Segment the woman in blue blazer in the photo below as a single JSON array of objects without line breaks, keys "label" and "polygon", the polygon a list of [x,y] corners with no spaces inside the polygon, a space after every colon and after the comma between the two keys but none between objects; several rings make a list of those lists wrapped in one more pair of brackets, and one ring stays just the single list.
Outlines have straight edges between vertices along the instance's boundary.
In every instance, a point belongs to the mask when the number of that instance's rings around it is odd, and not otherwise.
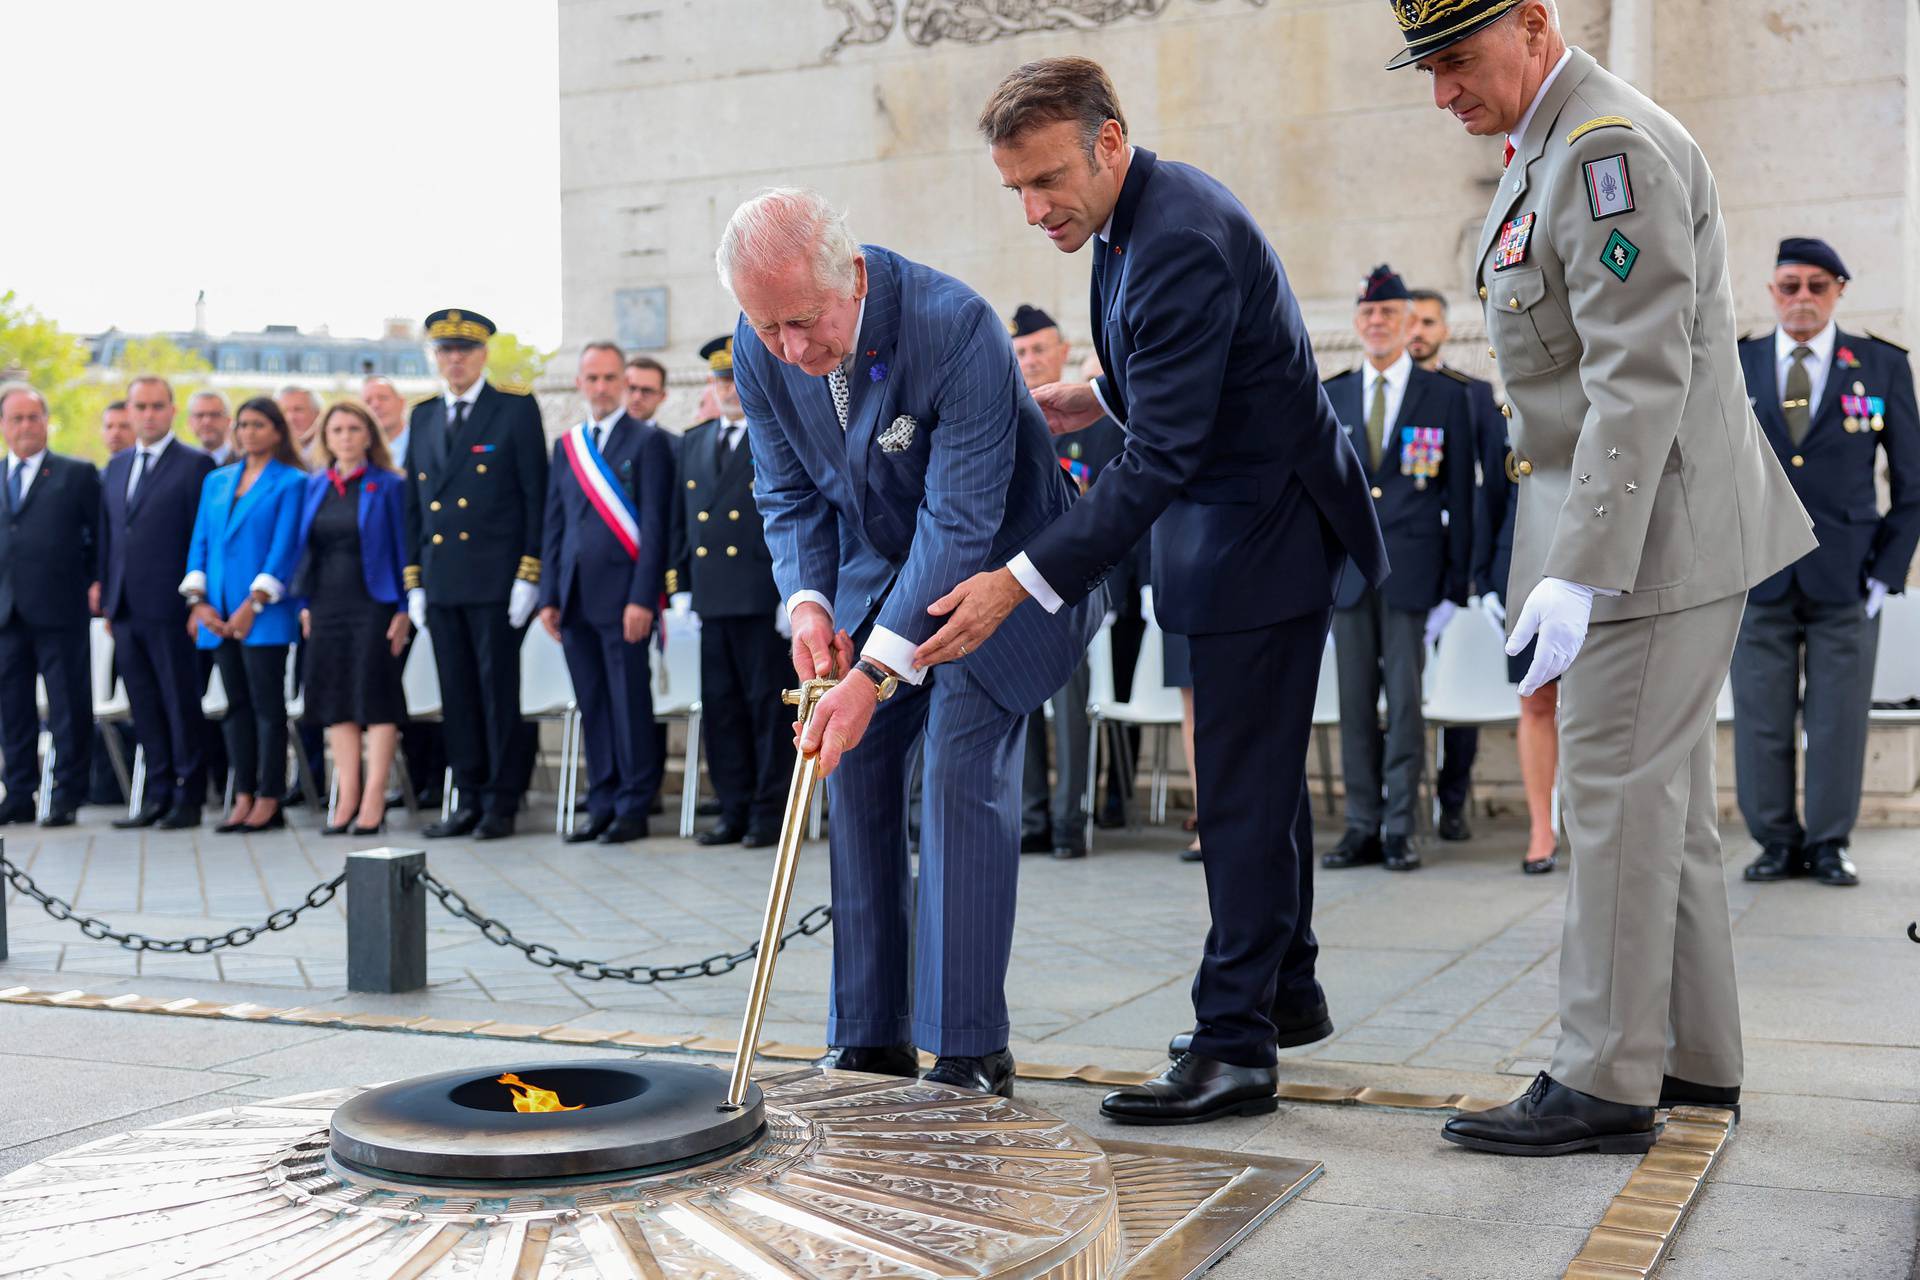
[{"label": "woman in blue blazer", "polygon": [[238,411],[233,435],[240,460],[214,470],[206,477],[192,534],[186,576],[179,587],[191,609],[188,626],[199,648],[213,651],[229,703],[223,726],[233,778],[234,806],[216,832],[262,831],[286,826],[280,806],[286,775],[287,746],[286,673],[289,648],[298,635],[298,612],[288,593],[299,550],[298,525],[305,473],[283,414],[273,401],[264,397],[248,400]]},{"label": "woman in blue blazer", "polygon": [[[403,477],[393,470],[385,440],[369,410],[355,400],[331,404],[319,421],[313,449],[320,471],[307,478],[300,506],[299,543],[302,549],[294,592],[306,606],[301,619],[309,650],[306,677],[307,717],[326,727],[337,784],[336,812],[329,814],[323,834],[375,834],[384,826],[386,784],[406,710],[401,677],[410,628],[404,602]],[[360,765],[363,735],[368,757],[364,774]]]}]

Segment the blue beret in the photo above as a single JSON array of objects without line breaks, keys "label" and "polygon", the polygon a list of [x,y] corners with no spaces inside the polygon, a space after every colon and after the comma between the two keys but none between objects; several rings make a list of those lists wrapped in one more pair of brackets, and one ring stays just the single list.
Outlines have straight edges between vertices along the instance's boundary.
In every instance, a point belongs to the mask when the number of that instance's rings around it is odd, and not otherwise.
[{"label": "blue beret", "polygon": [[1411,295],[1401,276],[1395,272],[1386,263],[1376,267],[1362,283],[1356,305],[1391,300],[1408,300]]},{"label": "blue beret", "polygon": [[1793,264],[1817,267],[1827,271],[1842,281],[1850,279],[1848,270],[1834,249],[1826,242],[1820,239],[1803,237],[1787,237],[1780,242],[1776,262],[1777,266]]}]

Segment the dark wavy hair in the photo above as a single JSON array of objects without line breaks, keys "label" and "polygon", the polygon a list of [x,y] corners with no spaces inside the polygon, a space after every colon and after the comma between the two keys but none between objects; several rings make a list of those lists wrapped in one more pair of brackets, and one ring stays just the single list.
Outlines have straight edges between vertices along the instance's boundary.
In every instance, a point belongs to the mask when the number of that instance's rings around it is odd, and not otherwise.
[{"label": "dark wavy hair", "polygon": [[272,455],[274,459],[303,472],[307,470],[307,465],[293,445],[290,428],[283,413],[273,399],[263,396],[251,398],[241,404],[235,412],[234,418],[236,427],[242,414],[252,412],[268,420],[278,432],[278,439]]}]

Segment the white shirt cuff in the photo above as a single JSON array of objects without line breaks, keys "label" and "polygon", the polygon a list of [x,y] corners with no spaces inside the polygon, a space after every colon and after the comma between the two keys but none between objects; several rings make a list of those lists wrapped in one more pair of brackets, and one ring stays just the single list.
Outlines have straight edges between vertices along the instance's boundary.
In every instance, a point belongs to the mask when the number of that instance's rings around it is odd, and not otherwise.
[{"label": "white shirt cuff", "polygon": [[250,583],[249,592],[257,591],[266,595],[268,604],[278,603],[285,595],[285,587],[277,578],[262,572]]},{"label": "white shirt cuff", "polygon": [[820,592],[809,590],[801,590],[793,594],[786,603],[786,610],[790,621],[794,611],[802,603],[815,603],[825,610],[831,620],[833,611],[831,601]]},{"label": "white shirt cuff", "polygon": [[1064,601],[1043,578],[1026,553],[1022,551],[1009,562],[1007,567],[1022,587],[1050,614],[1056,613],[1063,607]]},{"label": "white shirt cuff", "polygon": [[1097,401],[1104,412],[1118,424],[1124,428],[1125,424],[1124,420],[1112,410],[1101,389],[1102,377],[1095,377],[1089,384]]},{"label": "white shirt cuff", "polygon": [[195,570],[187,573],[179,585],[178,592],[181,596],[198,595],[204,597],[207,593],[207,579],[204,572]]},{"label": "white shirt cuff", "polygon": [[862,651],[861,657],[875,662],[894,672],[899,679],[906,683],[918,685],[925,681],[926,669],[915,667],[913,660],[917,647],[905,638],[885,628],[875,625]]}]

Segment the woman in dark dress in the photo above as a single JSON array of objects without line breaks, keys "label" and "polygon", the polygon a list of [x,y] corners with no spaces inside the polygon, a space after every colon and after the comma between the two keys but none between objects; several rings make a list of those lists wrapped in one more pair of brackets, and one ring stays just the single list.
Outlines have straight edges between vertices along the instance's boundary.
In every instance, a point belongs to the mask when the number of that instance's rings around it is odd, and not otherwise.
[{"label": "woman in dark dress", "polygon": [[[331,404],[319,423],[314,445],[318,470],[309,480],[302,510],[302,556],[296,587],[305,602],[302,623],[311,651],[306,679],[306,717],[326,727],[337,784],[337,800],[323,834],[373,835],[384,828],[386,786],[405,709],[401,673],[410,627],[403,600],[402,476],[393,470],[385,440],[368,409],[355,400]],[[363,735],[368,753],[364,773],[361,758]]]}]

